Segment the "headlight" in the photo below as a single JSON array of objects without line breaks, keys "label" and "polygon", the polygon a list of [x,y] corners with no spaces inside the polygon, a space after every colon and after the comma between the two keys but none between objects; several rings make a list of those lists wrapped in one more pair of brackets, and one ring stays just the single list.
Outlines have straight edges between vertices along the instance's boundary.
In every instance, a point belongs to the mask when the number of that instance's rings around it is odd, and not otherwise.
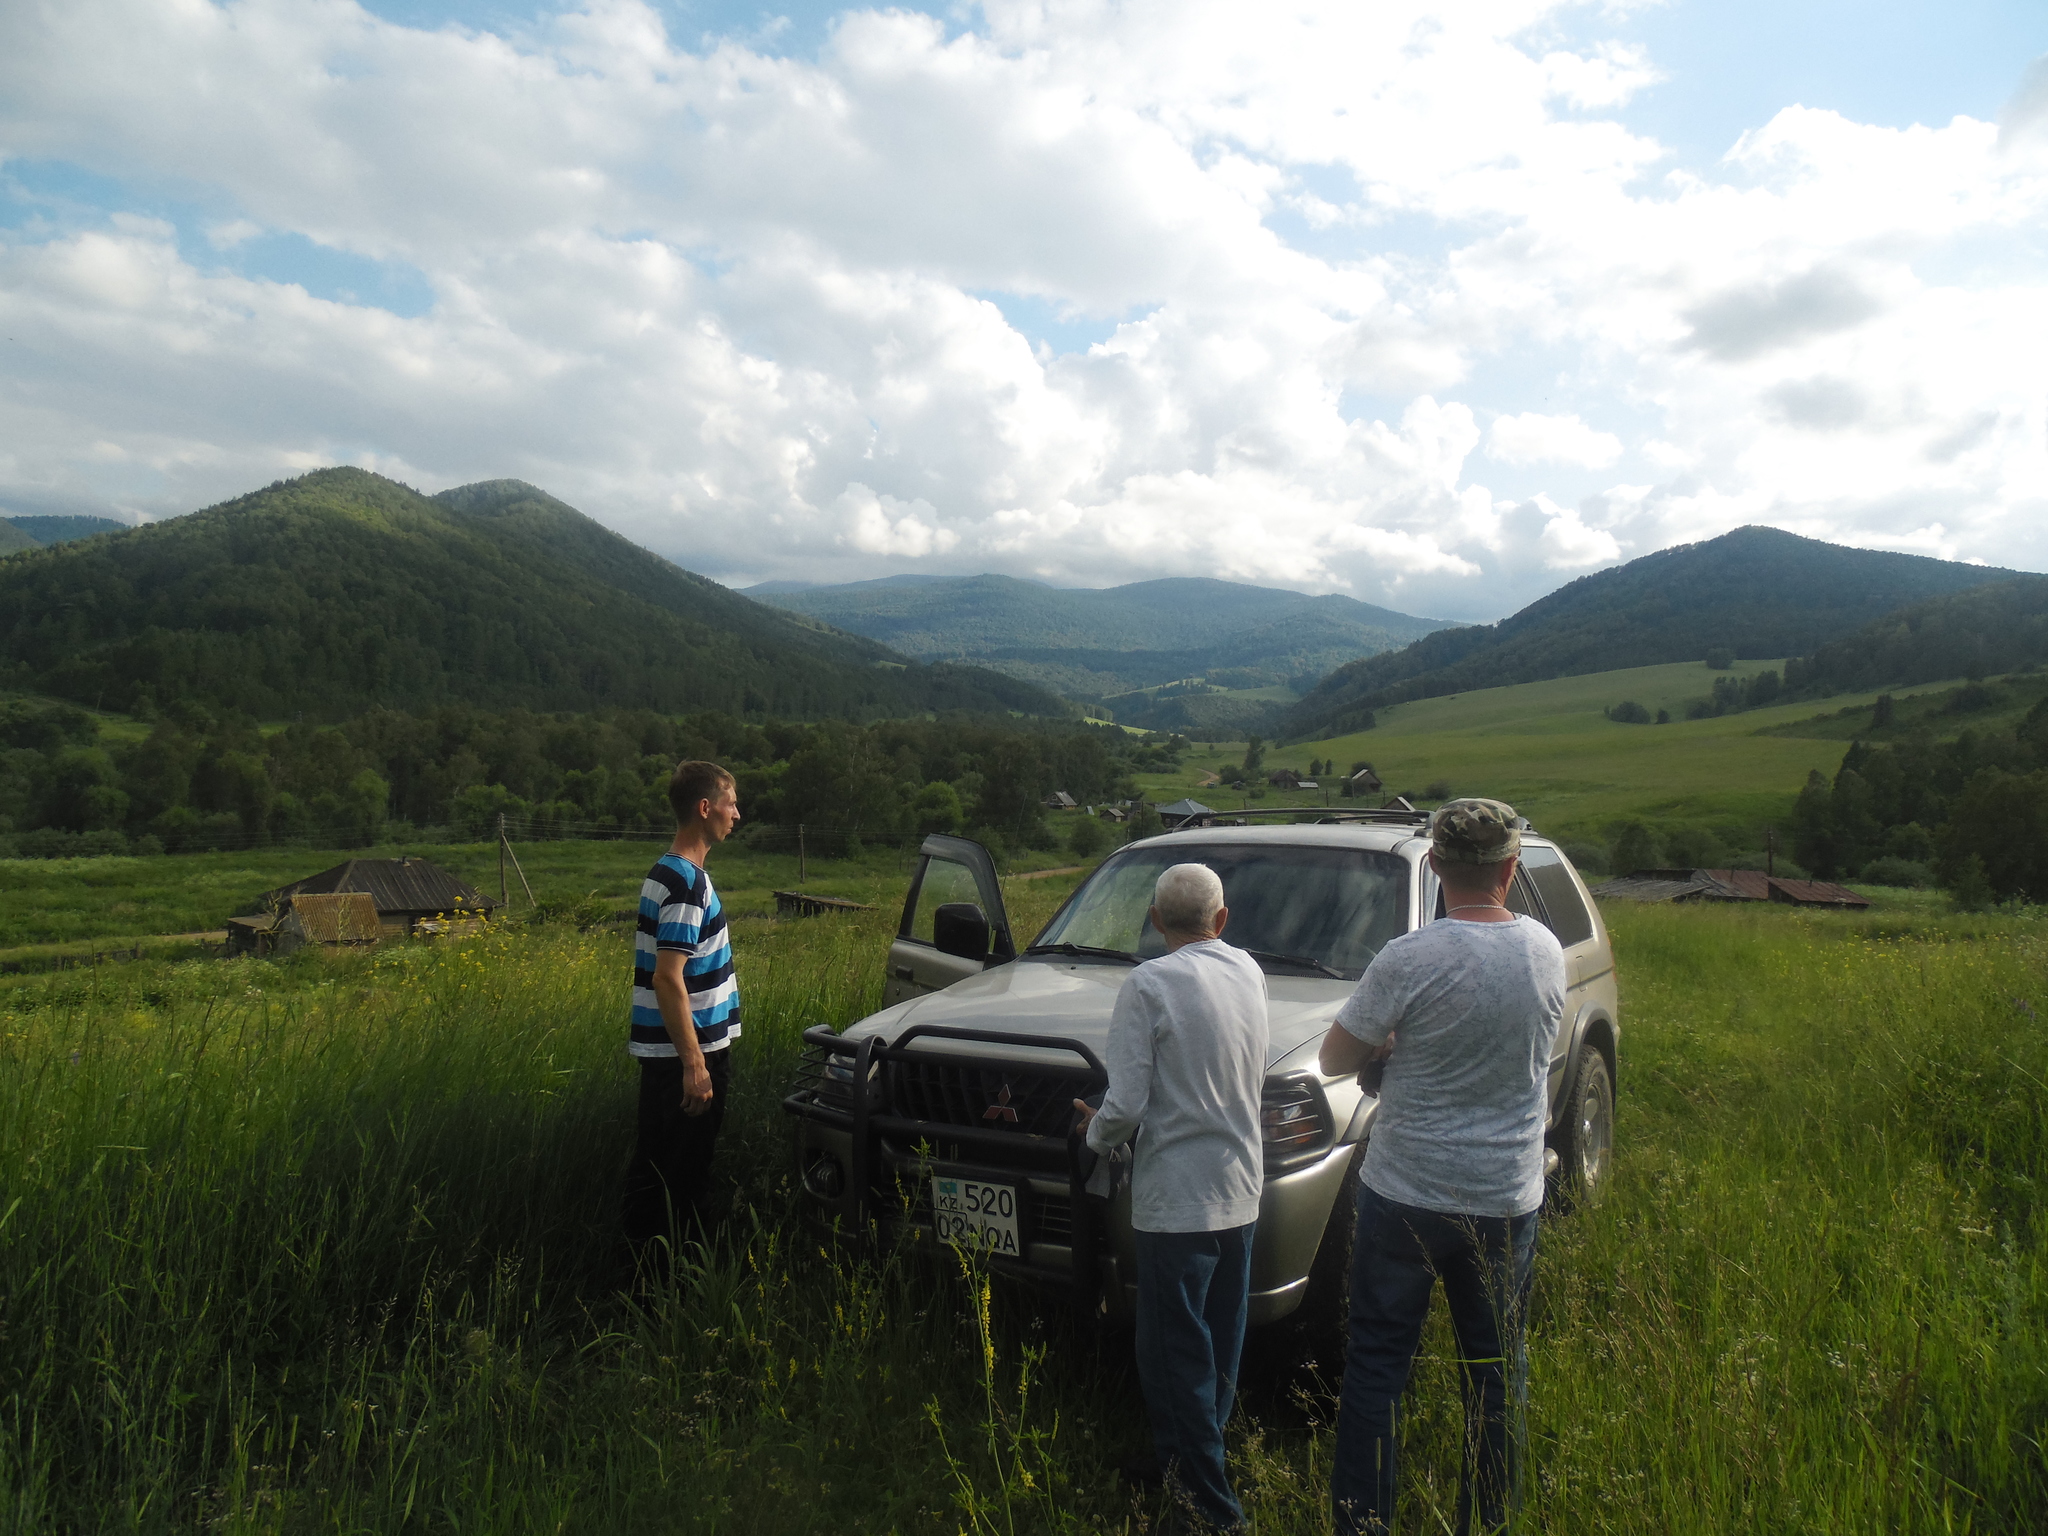
[{"label": "headlight", "polygon": [[1329,1122],[1322,1095],[1309,1080],[1298,1078],[1267,1083],[1262,1095],[1261,1124],[1264,1149],[1268,1163],[1292,1163],[1323,1149],[1330,1141]]}]

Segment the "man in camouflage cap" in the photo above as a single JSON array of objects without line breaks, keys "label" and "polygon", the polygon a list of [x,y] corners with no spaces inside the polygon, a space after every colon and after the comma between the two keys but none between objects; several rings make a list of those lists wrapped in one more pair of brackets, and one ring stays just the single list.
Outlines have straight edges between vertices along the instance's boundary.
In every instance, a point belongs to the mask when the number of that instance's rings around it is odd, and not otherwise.
[{"label": "man in camouflage cap", "polygon": [[1490,865],[1518,857],[1520,849],[1520,819],[1512,807],[1500,801],[1481,798],[1465,798],[1446,802],[1430,817],[1429,828],[1433,851],[1441,860],[1466,865]]},{"label": "man in camouflage cap", "polygon": [[1442,891],[1437,920],[1389,942],[1368,967],[1322,1044],[1321,1067],[1333,1076],[1384,1059],[1379,1108],[1363,1155],[1350,1296],[1350,1333],[1332,1472],[1332,1499],[1339,1536],[1393,1529],[1397,1470],[1396,1414],[1438,1277],[1443,1281],[1465,1378],[1466,1452],[1456,1529],[1496,1531],[1510,1518],[1517,1488],[1519,1424],[1526,1386],[1524,1322],[1542,1195],[1548,1064],[1566,998],[1562,947],[1545,926],[1506,909],[1520,853],[1520,821],[1512,807],[1491,799],[1446,802],[1429,820],[1430,864]]}]

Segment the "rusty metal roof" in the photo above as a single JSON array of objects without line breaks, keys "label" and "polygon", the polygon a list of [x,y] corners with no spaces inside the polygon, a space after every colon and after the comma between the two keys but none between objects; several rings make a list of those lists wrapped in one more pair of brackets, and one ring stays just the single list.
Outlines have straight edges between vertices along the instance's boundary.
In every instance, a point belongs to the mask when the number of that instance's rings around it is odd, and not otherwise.
[{"label": "rusty metal roof", "polygon": [[491,911],[501,905],[429,860],[412,856],[395,859],[355,859],[266,893],[258,901],[259,909],[280,907],[287,899],[302,895],[360,892],[372,896],[379,914],[416,917],[447,913]]},{"label": "rusty metal roof", "polygon": [[1698,900],[1717,901],[1776,901],[1789,904],[1866,909],[1870,902],[1845,887],[1825,881],[1799,880],[1773,876],[1757,870],[1717,869],[1653,869],[1614,879],[1592,889],[1593,896],[1649,902]]},{"label": "rusty metal roof", "polygon": [[1820,905],[1850,908],[1867,908],[1870,904],[1867,899],[1840,885],[1829,882],[1813,880],[1799,880],[1771,877],[1771,899],[1801,905]]},{"label": "rusty metal roof", "polygon": [[1591,894],[1598,899],[1623,899],[1650,903],[1696,899],[1705,892],[1707,886],[1702,882],[1666,871],[1651,871],[1613,879],[1591,889]]},{"label": "rusty metal roof", "polygon": [[1703,869],[1694,872],[1697,877],[1711,882],[1725,892],[1721,899],[1744,900],[1769,900],[1769,877],[1762,871],[1743,869]]}]

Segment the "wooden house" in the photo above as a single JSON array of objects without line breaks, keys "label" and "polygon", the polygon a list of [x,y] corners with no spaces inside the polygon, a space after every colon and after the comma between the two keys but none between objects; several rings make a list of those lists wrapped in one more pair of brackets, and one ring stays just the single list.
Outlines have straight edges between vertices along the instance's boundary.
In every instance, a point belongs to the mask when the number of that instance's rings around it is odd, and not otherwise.
[{"label": "wooden house", "polygon": [[[376,931],[370,940],[473,931],[501,905],[431,861],[416,856],[393,859],[354,859],[263,894],[245,916],[229,921],[230,952],[272,952],[287,934],[285,919],[291,917],[301,932],[299,942],[358,943],[365,910],[373,912]],[[311,898],[357,897],[349,902],[324,904]],[[328,917],[329,910],[349,916]]]}]

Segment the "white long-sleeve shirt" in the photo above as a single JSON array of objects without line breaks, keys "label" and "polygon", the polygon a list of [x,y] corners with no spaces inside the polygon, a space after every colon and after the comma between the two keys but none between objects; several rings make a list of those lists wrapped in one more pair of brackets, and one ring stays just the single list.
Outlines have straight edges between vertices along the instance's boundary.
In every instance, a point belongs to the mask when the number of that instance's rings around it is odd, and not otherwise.
[{"label": "white long-sleeve shirt", "polygon": [[1256,1221],[1264,1179],[1260,1103],[1269,1038],[1265,977],[1254,959],[1218,939],[1185,946],[1136,967],[1117,994],[1107,1041],[1108,1088],[1086,1136],[1090,1147],[1102,1154],[1131,1137],[1142,1122],[1131,1177],[1133,1227],[1148,1232],[1224,1231]]}]

